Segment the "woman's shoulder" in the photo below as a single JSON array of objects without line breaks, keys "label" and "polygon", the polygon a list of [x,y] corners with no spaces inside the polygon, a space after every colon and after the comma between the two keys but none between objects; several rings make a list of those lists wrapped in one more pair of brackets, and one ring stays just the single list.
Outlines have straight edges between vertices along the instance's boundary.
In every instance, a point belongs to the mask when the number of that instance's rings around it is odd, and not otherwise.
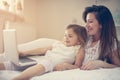
[{"label": "woman's shoulder", "polygon": [[[86,47],[90,47],[92,43],[93,39],[92,37],[89,37],[86,43]],[[91,47],[95,48],[93,47],[98,47],[100,42],[100,40],[96,41],[96,43]]]}]

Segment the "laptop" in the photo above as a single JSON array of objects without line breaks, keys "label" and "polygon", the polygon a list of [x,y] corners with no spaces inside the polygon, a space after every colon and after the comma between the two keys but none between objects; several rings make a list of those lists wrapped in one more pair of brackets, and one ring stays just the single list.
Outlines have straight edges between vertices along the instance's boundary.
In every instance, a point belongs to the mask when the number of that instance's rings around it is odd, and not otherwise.
[{"label": "laptop", "polygon": [[4,49],[5,56],[7,59],[8,60],[9,60],[15,64],[19,66],[27,66],[37,64],[37,63],[34,59],[27,57],[19,57],[19,55],[17,45],[16,30],[14,29],[5,29],[7,30],[3,30],[3,35]]}]

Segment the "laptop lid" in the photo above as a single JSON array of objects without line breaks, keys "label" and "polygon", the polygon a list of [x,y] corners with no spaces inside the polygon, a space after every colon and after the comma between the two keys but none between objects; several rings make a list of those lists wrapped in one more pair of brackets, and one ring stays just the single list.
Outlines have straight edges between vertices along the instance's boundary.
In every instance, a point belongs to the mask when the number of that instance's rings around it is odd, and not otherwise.
[{"label": "laptop lid", "polygon": [[3,30],[3,35],[4,47],[4,51],[6,58],[16,64],[19,64],[19,56],[17,51],[17,47],[16,34],[16,30],[14,29],[5,29],[7,30]]},{"label": "laptop lid", "polygon": [[22,66],[32,65],[38,63],[36,61],[26,57],[26,58],[19,59],[19,54],[17,48],[17,43],[16,34],[16,30],[14,29],[5,29],[7,30],[3,30],[3,37],[4,41],[3,39],[4,43],[4,51],[6,58],[12,62],[17,65]]}]

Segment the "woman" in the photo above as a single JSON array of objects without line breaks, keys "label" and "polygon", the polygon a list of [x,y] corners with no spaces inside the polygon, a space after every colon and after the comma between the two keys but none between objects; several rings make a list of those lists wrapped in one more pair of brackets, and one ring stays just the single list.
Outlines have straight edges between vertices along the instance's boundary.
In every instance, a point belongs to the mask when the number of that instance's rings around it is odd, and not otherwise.
[{"label": "woman", "polygon": [[[87,70],[89,70],[101,68],[112,68],[120,66],[120,46],[119,41],[118,41],[116,32],[115,25],[112,15],[110,11],[107,7],[100,5],[101,6],[93,5],[93,6],[87,7],[86,7],[84,12],[83,13],[83,20],[84,20],[86,24],[85,26],[89,37],[85,47],[85,56],[82,67],[81,65],[80,68],[80,69]],[[56,70],[73,69],[75,65],[73,65],[65,63],[61,63],[61,64],[56,66],[55,69]],[[64,65],[61,65],[62,64]]]}]

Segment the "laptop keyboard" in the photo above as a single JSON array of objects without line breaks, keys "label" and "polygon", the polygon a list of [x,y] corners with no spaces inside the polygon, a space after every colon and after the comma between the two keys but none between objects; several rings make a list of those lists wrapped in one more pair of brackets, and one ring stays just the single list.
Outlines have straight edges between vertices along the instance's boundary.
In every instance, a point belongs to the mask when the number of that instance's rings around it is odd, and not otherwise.
[{"label": "laptop keyboard", "polygon": [[26,57],[20,57],[20,62],[23,63],[30,62],[34,62],[36,61]]}]

